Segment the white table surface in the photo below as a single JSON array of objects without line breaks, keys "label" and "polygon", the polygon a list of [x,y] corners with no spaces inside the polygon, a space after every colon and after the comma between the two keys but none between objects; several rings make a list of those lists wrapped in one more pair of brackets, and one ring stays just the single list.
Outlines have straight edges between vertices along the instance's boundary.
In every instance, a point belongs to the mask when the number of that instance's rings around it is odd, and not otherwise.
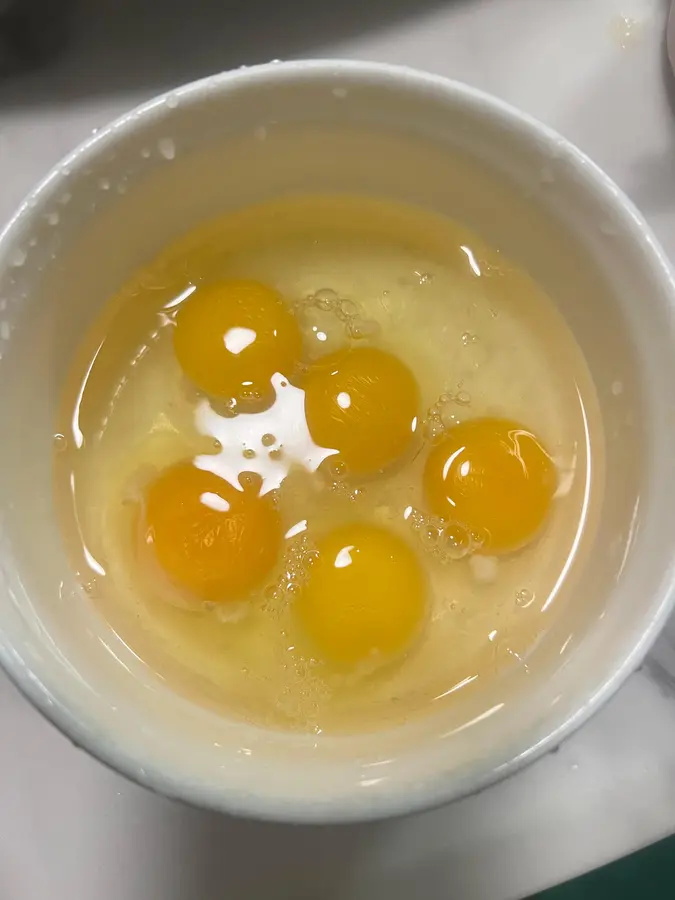
[{"label": "white table surface", "polygon": [[[612,702],[562,748],[505,783],[436,812],[372,826],[317,829],[240,822],[182,807],[127,782],[75,749],[49,725],[0,676],[0,898],[8,900],[360,900],[511,900],[576,875],[675,831],[675,694],[657,663],[651,662],[629,680]],[[32,182],[92,129],[159,90],[210,72],[278,57],[343,56],[404,63],[465,80],[502,97],[553,125],[595,158],[641,207],[668,251],[675,257],[675,126],[662,46],[667,0],[318,0],[306,5],[300,0],[190,0],[88,0],[76,26],[72,48],[59,64],[42,73],[0,84],[0,220],[5,220]],[[655,657],[670,666],[670,645],[662,638]]]}]

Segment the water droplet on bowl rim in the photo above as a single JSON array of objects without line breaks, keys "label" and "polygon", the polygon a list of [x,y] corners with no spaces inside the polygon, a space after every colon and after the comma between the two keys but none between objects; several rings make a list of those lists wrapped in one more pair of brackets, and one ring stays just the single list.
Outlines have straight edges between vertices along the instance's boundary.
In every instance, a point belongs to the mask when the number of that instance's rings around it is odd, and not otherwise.
[{"label": "water droplet on bowl rim", "polygon": [[159,139],[157,143],[158,150],[161,156],[168,160],[174,160],[176,153],[176,148],[174,140],[168,137],[164,137]]}]

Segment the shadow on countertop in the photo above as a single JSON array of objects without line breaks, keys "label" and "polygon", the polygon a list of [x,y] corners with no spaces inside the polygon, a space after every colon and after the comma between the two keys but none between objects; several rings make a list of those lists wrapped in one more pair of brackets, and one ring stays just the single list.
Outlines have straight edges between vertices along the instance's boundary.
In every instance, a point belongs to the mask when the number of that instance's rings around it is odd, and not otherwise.
[{"label": "shadow on countertop", "polygon": [[[319,0],[309,3],[305,0],[80,0],[73,5],[69,0],[13,0],[20,10],[25,3],[31,8],[31,23],[44,42],[67,24],[68,35],[60,35],[65,50],[49,68],[21,73],[0,82],[0,108],[46,104],[62,104],[103,95],[157,91],[219,71],[270,60],[322,56],[322,48],[379,29],[386,29],[413,17],[417,19],[441,7],[475,2],[471,0]],[[40,33],[40,9],[51,21]],[[57,8],[63,13],[60,19],[54,14]]]},{"label": "shadow on countertop", "polygon": [[51,62],[66,48],[70,29],[70,14],[71,0],[0,0],[0,77],[8,76],[42,67]]}]

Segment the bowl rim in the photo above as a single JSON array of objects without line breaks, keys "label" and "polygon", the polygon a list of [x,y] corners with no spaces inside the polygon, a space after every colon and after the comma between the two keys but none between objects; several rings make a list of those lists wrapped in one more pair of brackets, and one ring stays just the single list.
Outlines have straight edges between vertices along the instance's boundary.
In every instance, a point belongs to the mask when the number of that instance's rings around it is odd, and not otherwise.
[{"label": "bowl rim", "polygon": [[[653,608],[645,611],[645,623],[627,652],[617,654],[604,677],[589,685],[574,712],[552,726],[543,738],[498,765],[478,773],[461,785],[446,774],[429,777],[424,784],[392,796],[384,792],[371,793],[368,804],[353,804],[347,796],[327,807],[301,795],[275,799],[263,794],[237,795],[189,781],[124,750],[81,720],[44,685],[22,658],[19,651],[0,636],[0,666],[23,695],[76,746],[126,778],[167,797],[220,812],[271,821],[301,823],[341,823],[369,821],[431,809],[475,793],[516,772],[546,752],[556,748],[608,700],[642,662],[675,605],[675,573],[671,570],[663,580]],[[555,147],[622,219],[622,225],[632,241],[641,246],[675,316],[675,272],[647,222],[624,192],[581,150],[549,126],[500,99],[463,82],[405,66],[374,62],[328,58],[284,62],[278,61],[217,73],[169,90],[142,103],[100,128],[59,161],[26,197],[0,233],[0,250],[19,236],[24,219],[30,217],[54,182],[79,169],[112,137],[131,132],[141,119],[151,119],[165,108],[169,99],[191,100],[273,80],[323,77],[360,79],[367,83],[407,85],[463,100],[488,116],[519,130],[529,140],[538,139],[544,147]]]}]

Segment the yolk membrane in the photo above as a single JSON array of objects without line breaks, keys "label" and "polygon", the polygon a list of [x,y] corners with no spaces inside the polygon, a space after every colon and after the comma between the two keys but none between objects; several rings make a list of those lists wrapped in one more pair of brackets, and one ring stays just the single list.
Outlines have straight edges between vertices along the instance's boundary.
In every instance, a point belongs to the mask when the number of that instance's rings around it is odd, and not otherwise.
[{"label": "yolk membrane", "polygon": [[428,505],[434,513],[448,520],[456,521],[479,534],[483,552],[502,553],[517,549],[529,542],[539,531],[550,510],[557,484],[556,471],[553,461],[536,436],[527,429],[512,420],[488,417],[465,421],[449,429],[431,450],[424,469],[424,487]]},{"label": "yolk membrane", "polygon": [[426,585],[423,570],[413,550],[402,538],[382,527],[365,523],[352,523],[335,529],[318,542],[318,558],[311,570],[308,582],[296,603],[296,613],[303,628],[315,647],[318,655],[338,666],[352,666],[373,657],[389,658],[404,651],[418,632],[426,611]]},{"label": "yolk membrane", "polygon": [[190,462],[182,462],[167,468],[150,484],[145,493],[144,514],[145,539],[160,565],[172,582],[198,599],[217,603],[238,599],[264,579],[274,565],[281,545],[282,531],[278,513],[269,495],[262,497],[258,495],[258,487],[250,485],[237,489],[213,473],[199,469]]},{"label": "yolk membrane", "polygon": [[343,462],[349,474],[373,474],[385,468],[404,454],[411,444],[418,424],[419,392],[415,378],[407,366],[392,354],[373,347],[364,347],[338,351],[323,358],[309,371],[304,383],[307,425],[314,441],[320,446],[339,451],[334,460]]},{"label": "yolk membrane", "polygon": [[274,397],[270,379],[277,372],[289,377],[297,364],[302,352],[302,337],[298,323],[276,290],[255,281],[233,280],[199,286],[178,309],[174,337],[174,350],[179,363],[187,376],[203,391],[217,397],[259,403]]}]

